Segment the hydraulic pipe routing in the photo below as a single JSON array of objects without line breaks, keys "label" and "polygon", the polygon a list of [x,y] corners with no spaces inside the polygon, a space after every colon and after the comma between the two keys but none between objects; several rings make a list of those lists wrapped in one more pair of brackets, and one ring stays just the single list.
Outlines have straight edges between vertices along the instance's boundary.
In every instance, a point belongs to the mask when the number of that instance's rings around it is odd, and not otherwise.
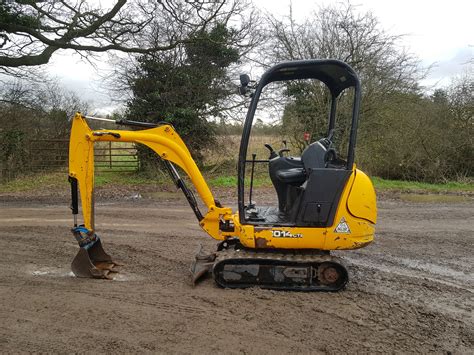
[{"label": "hydraulic pipe routing", "polygon": [[79,212],[78,201],[78,186],[77,179],[69,176],[68,180],[69,180],[71,187],[71,208],[74,220],[74,227],[77,227],[77,216]]}]

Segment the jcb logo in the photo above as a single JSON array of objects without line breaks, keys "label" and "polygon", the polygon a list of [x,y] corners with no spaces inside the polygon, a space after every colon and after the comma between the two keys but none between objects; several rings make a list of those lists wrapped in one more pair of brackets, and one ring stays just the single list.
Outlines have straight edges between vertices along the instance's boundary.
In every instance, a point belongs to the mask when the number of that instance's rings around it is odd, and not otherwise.
[{"label": "jcb logo", "polygon": [[282,230],[273,230],[272,232],[272,236],[276,238],[301,238],[304,236],[301,234],[292,234],[291,232]]}]

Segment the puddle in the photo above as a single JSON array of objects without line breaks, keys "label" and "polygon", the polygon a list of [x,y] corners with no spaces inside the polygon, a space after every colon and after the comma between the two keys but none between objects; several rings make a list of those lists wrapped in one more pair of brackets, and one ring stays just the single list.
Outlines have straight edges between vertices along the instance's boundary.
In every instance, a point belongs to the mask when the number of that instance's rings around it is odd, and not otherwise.
[{"label": "puddle", "polygon": [[64,270],[64,269],[48,267],[43,267],[43,268],[31,270],[28,273],[34,276],[39,276],[39,277],[43,276],[52,277],[75,277],[73,273],[70,271]]},{"label": "puddle", "polygon": [[442,265],[410,259],[404,258],[399,258],[391,257],[394,261],[400,264],[409,268],[424,271],[434,275],[438,275],[456,279],[463,281],[474,283],[474,278],[471,274],[461,271],[454,270],[448,267]]},{"label": "puddle", "polygon": [[165,191],[158,191],[154,192],[147,192],[142,194],[143,198],[158,200],[185,200],[185,198],[183,194],[182,193]]},{"label": "puddle", "polygon": [[[28,274],[38,277],[67,277],[76,278],[72,271],[70,271],[58,268],[46,267],[37,269],[29,268]],[[127,274],[129,273],[122,273],[124,272],[115,274],[112,281],[122,282],[133,281],[141,279],[135,275]]]},{"label": "puddle", "polygon": [[372,269],[376,269],[390,274],[394,274],[405,277],[415,278],[419,279],[428,280],[435,283],[439,283],[448,286],[464,290],[474,294],[474,288],[470,285],[465,282],[458,279],[454,279],[446,280],[441,278],[444,277],[440,275],[438,276],[431,273],[427,273],[420,270],[418,272],[413,269],[399,265],[398,266],[392,265],[382,264],[378,262],[375,262],[353,258],[345,258],[355,265]]},{"label": "puddle", "polygon": [[46,275],[49,273],[46,271],[34,271],[33,270],[32,275],[37,276]]},{"label": "puddle", "polygon": [[112,281],[123,282],[129,281],[133,281],[138,280],[138,278],[132,275],[121,273],[119,273],[114,276]]},{"label": "puddle", "polygon": [[356,265],[375,268],[385,272],[393,272],[398,273],[401,271],[405,276],[420,277],[435,277],[441,278],[450,283],[460,284],[468,287],[474,291],[474,276],[472,273],[472,267],[470,261],[457,260],[456,265],[457,270],[441,263],[435,263],[417,259],[381,254],[374,254],[370,256],[356,255],[345,255],[345,259]]}]

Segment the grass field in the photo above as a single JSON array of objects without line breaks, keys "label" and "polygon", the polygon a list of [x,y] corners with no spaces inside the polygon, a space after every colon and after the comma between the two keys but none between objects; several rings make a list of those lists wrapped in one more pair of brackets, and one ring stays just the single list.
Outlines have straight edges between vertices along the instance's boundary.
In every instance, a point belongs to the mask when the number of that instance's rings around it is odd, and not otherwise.
[{"label": "grass field", "polygon": [[[389,191],[431,193],[435,194],[450,193],[461,193],[474,194],[474,183],[470,182],[451,182],[440,184],[433,184],[417,182],[388,180],[382,179],[374,176],[372,180],[377,191]],[[60,172],[40,173],[22,177],[5,183],[0,184],[0,193],[10,192],[31,191],[37,189],[43,189],[56,188],[62,186],[68,189],[67,172]],[[112,185],[172,185],[172,181],[165,173],[152,177],[133,172],[105,171],[96,172],[95,183],[97,187]],[[220,175],[216,172],[204,171],[203,174],[210,187],[219,187],[232,188],[237,186],[237,177],[228,173],[224,175]],[[271,181],[267,176],[261,175],[256,175],[254,182],[254,186],[259,187],[271,187]]]},{"label": "grass field", "polygon": [[[133,171],[137,166],[136,148],[130,143],[114,143],[100,142],[96,148],[96,170],[95,183],[97,187],[109,185],[173,185],[166,172],[157,172],[151,176],[138,173]],[[237,186],[237,179],[236,175],[240,138],[238,134],[228,136],[219,136],[217,144],[218,148],[202,152],[205,158],[202,170],[204,176],[210,187],[219,187],[232,188]],[[419,182],[388,180],[373,176],[372,181],[378,191],[418,192],[435,194],[446,193],[474,193],[474,182],[470,180],[459,182],[450,182],[439,184],[434,184]],[[65,168],[60,172],[34,173],[8,182],[0,183],[0,192],[28,191],[40,188],[53,188],[59,186],[67,187],[67,169]],[[263,160],[268,159],[269,151],[264,145],[269,144],[277,151],[283,147],[282,138],[278,136],[267,136],[252,135],[250,139],[247,156],[248,160],[252,159],[252,154],[256,154],[256,160]],[[255,163],[254,187],[272,187],[268,174],[268,163]],[[300,151],[289,143],[290,154],[298,155]],[[251,164],[247,164],[246,181],[247,187],[250,174],[250,168]],[[112,158],[109,156],[112,151]]]}]

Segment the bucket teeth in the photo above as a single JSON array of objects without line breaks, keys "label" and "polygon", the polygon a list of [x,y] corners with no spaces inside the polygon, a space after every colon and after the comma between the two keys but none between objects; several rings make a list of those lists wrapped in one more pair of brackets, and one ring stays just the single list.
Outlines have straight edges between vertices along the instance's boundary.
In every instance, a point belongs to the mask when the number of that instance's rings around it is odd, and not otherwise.
[{"label": "bucket teeth", "polygon": [[118,271],[115,267],[119,265],[112,262],[94,262],[93,264],[97,269],[105,271],[108,270],[109,272],[113,272],[117,273]]},{"label": "bucket teeth", "polygon": [[114,262],[110,256],[104,250],[99,239],[90,249],[80,248],[76,256],[73,260],[71,264],[72,271],[76,277],[84,278],[113,279],[114,273],[118,273],[117,266],[121,266],[121,264]]}]

